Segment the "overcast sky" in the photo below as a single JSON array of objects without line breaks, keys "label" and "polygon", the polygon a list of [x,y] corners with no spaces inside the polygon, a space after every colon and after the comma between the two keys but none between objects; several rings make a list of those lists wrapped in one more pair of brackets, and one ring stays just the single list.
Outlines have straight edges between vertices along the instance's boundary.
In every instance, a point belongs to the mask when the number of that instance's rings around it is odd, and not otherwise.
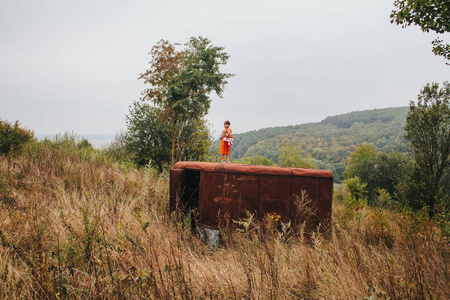
[{"label": "overcast sky", "polygon": [[115,133],[126,128],[125,117],[131,104],[138,99],[145,85],[136,78],[148,68],[150,48],[162,39],[185,44],[193,35],[207,37],[217,46],[223,46],[230,57],[223,71],[236,74],[226,86],[223,99],[214,96],[208,118],[217,134],[222,129],[224,120],[229,119],[235,133],[267,127],[298,124],[319,121],[328,116],[359,110],[403,106],[416,99],[421,88],[428,82],[442,82],[449,79],[450,69],[443,58],[435,56],[431,51],[431,42],[436,34],[422,33],[418,27],[403,28],[390,23],[389,15],[393,7],[393,0],[276,0],[238,0],[217,1],[213,0],[165,1],[143,0],[129,1],[109,0],[95,1],[1,0],[0,13],[0,119],[12,121],[19,120],[23,125],[41,135],[73,131],[78,134]]}]

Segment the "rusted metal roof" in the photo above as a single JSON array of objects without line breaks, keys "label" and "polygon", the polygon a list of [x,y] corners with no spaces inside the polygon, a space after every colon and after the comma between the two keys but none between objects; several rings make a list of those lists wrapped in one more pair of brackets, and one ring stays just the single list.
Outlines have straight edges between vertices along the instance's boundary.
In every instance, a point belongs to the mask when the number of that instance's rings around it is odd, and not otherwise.
[{"label": "rusted metal roof", "polygon": [[185,161],[178,162],[172,167],[175,169],[189,169],[211,172],[239,173],[264,175],[293,176],[319,177],[326,178],[333,178],[333,174],[327,170],[322,170],[298,168],[293,168],[270,166],[253,165],[233,163],[217,163],[207,162]]}]

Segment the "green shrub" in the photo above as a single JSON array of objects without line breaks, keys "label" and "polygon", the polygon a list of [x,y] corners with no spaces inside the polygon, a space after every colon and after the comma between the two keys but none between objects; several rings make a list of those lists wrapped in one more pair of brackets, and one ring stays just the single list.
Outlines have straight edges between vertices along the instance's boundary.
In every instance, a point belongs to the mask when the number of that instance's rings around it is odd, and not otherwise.
[{"label": "green shrub", "polygon": [[366,189],[367,183],[362,183],[359,177],[355,176],[346,180],[345,183],[351,194],[353,198],[355,198],[357,201],[365,199],[365,196],[367,193]]},{"label": "green shrub", "polygon": [[387,208],[393,208],[393,204],[392,197],[389,192],[389,191],[386,190],[381,188],[377,188],[375,192],[375,195],[373,201],[373,205],[375,206]]},{"label": "green shrub", "polygon": [[255,156],[251,157],[246,157],[242,160],[244,164],[255,165],[272,166],[276,166],[276,164],[272,159],[268,158],[265,156]]},{"label": "green shrub", "polygon": [[21,150],[24,144],[32,141],[34,137],[34,132],[30,130],[20,127],[19,121],[16,121],[14,124],[7,121],[0,120],[0,154],[7,154],[13,151],[17,151]]}]

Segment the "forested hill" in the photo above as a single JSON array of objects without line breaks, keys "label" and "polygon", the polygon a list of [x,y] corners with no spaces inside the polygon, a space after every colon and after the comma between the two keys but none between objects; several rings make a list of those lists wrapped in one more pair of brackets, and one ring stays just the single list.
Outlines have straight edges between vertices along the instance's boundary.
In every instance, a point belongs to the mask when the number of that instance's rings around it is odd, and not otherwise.
[{"label": "forested hill", "polygon": [[409,109],[408,107],[397,107],[393,108],[377,109],[372,110],[360,111],[328,117],[318,124],[330,124],[335,125],[339,128],[350,128],[355,123],[360,123],[367,124],[379,122],[385,123],[396,122],[401,123],[404,127],[406,119],[406,115]]},{"label": "forested hill", "polygon": [[360,143],[371,143],[377,151],[391,152],[393,150],[400,152],[407,152],[407,145],[402,138],[408,107],[389,108],[361,111],[328,117],[320,122],[288,126],[266,128],[239,134],[235,134],[231,154],[231,160],[238,160],[242,158],[263,155],[277,162],[282,142],[288,140],[293,143],[301,143],[304,157],[311,157],[320,169],[329,169],[334,173],[336,181],[340,181],[342,173],[351,154]]}]

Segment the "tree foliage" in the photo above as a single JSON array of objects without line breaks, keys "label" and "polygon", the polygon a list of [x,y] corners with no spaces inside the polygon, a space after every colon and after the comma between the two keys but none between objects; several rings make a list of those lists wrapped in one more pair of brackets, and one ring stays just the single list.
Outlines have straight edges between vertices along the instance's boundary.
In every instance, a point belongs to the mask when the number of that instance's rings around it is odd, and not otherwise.
[{"label": "tree foliage", "polygon": [[244,164],[255,165],[272,166],[276,166],[276,163],[272,160],[271,159],[264,156],[255,156],[251,157],[246,157],[242,160]]},{"label": "tree foliage", "polygon": [[347,181],[352,178],[358,177],[362,183],[366,184],[365,188],[369,195],[369,200],[372,201],[376,195],[376,191],[382,189],[386,191],[391,195],[396,194],[398,185],[404,181],[409,167],[410,161],[405,154],[393,151],[389,153],[381,152],[377,152],[373,146],[369,144],[362,144],[352,153],[345,171],[344,172],[344,177]]},{"label": "tree foliage", "polygon": [[139,100],[134,102],[132,108],[130,108],[130,115],[126,117],[127,123],[126,147],[128,151],[134,154],[135,161],[139,165],[145,165],[149,163],[155,167],[162,171],[164,167],[169,165],[171,161],[171,154],[168,150],[171,141],[170,134],[170,129],[165,122],[161,122],[160,115],[162,112],[161,108],[153,107],[146,101]]},{"label": "tree foliage", "polygon": [[19,121],[16,121],[14,124],[10,122],[0,120],[0,154],[7,154],[13,151],[17,151],[21,149],[24,144],[32,141],[34,137],[34,132],[30,130],[21,127]]},{"label": "tree foliage", "polygon": [[[407,117],[405,129],[405,138],[410,142],[411,148],[411,153],[415,161],[415,170],[412,179],[415,183],[416,192],[408,194],[412,197],[418,197],[422,202],[422,206],[428,206],[432,212],[436,205],[449,197],[450,189],[450,89],[450,84],[446,81],[441,89],[437,83],[427,84],[419,94],[417,104],[412,101],[410,103],[410,109]],[[417,199],[411,199],[411,201],[417,201]]]},{"label": "tree foliage", "polygon": [[389,153],[381,152],[377,152],[377,158],[375,166],[375,177],[374,175],[375,184],[374,182],[375,189],[372,193],[372,199],[374,195],[373,192],[378,191],[381,189],[388,193],[388,194],[392,196],[396,195],[396,199],[398,200],[398,185],[406,180],[406,177],[410,169],[411,164],[411,160],[403,153],[393,151]]},{"label": "tree foliage", "polygon": [[160,40],[157,45],[153,46],[149,54],[153,57],[150,63],[151,67],[141,74],[139,78],[143,80],[145,85],[149,83],[150,87],[145,89],[142,93],[144,100],[148,100],[158,105],[163,105],[166,98],[166,93],[167,89],[174,77],[179,73],[183,58],[183,53],[175,49],[180,44],[172,44],[168,41],[164,40]]},{"label": "tree foliage", "polygon": [[[391,12],[391,23],[395,23],[398,25],[402,25],[404,28],[411,25],[416,25],[420,27],[422,31],[426,32],[433,31],[438,34],[442,34],[450,31],[450,1],[446,0],[397,0],[393,2],[396,9]],[[432,42],[433,46],[433,52],[437,55],[443,56],[446,60],[450,60],[450,45],[444,42],[439,38],[437,38]]]},{"label": "tree foliage", "polygon": [[[134,154],[134,159],[138,165],[145,165],[149,163],[161,171],[170,165],[172,161],[171,151],[169,146],[171,142],[171,128],[172,124],[162,117],[163,112],[162,108],[151,106],[148,102],[143,100],[139,100],[134,102],[127,120],[128,132],[125,137],[126,143],[126,148],[129,152]],[[176,160],[206,160],[212,143],[209,130],[206,121],[201,118],[185,119],[183,126],[183,132],[177,140],[177,145]]]},{"label": "tree foliage", "polygon": [[354,176],[356,177],[349,178],[345,180],[345,183],[352,196],[356,201],[365,200],[365,197],[367,193],[366,189],[367,183],[361,182],[360,178],[358,176]]},{"label": "tree foliage", "polygon": [[[169,153],[169,164],[173,164],[178,160],[194,157],[198,158],[206,155],[210,147],[210,137],[205,117],[209,110],[211,101],[210,95],[213,91],[221,98],[228,78],[233,75],[221,72],[220,67],[226,64],[229,57],[222,47],[215,46],[206,38],[201,37],[190,39],[183,49],[177,50],[181,45],[162,40],[152,48],[150,54],[152,58],[149,69],[138,77],[150,86],[144,90],[142,100],[136,101],[130,111],[130,116],[127,116],[130,146],[142,162],[152,158],[160,169],[167,160],[167,150]],[[152,104],[145,105],[145,101]],[[145,128],[145,126],[152,126],[152,128]]]},{"label": "tree foliage", "polygon": [[155,105],[162,109],[161,117],[171,125],[171,161],[172,165],[180,157],[181,147],[180,140],[185,133],[185,125],[192,119],[202,119],[208,112],[211,100],[210,93],[215,92],[220,98],[228,79],[233,75],[220,72],[220,66],[225,65],[229,57],[227,53],[223,52],[224,48],[212,45],[211,41],[203,37],[193,38],[185,44],[186,49],[179,51],[167,41],[162,40],[151,51],[152,58],[151,68],[139,77],[152,86],[144,91],[144,99],[149,100]]},{"label": "tree foliage", "polygon": [[302,157],[302,147],[301,143],[295,144],[288,140],[283,140],[282,146],[279,157],[279,165],[283,167],[311,168],[315,168],[316,166],[312,159]]},{"label": "tree foliage", "polygon": [[369,144],[362,144],[352,153],[349,162],[345,171],[344,172],[344,178],[348,180],[349,179],[354,177],[358,177],[361,181],[367,185],[367,189],[370,194],[375,188],[375,166],[377,158],[377,153],[373,146]]},{"label": "tree foliage", "polygon": [[347,113],[334,116],[330,116],[326,118],[319,123],[324,124],[331,124],[340,129],[349,128],[353,127],[355,123],[356,124],[362,124],[366,125],[373,124],[389,124],[393,123],[396,124],[400,123],[404,123],[408,108],[409,107],[394,107],[388,108],[367,110]]}]

